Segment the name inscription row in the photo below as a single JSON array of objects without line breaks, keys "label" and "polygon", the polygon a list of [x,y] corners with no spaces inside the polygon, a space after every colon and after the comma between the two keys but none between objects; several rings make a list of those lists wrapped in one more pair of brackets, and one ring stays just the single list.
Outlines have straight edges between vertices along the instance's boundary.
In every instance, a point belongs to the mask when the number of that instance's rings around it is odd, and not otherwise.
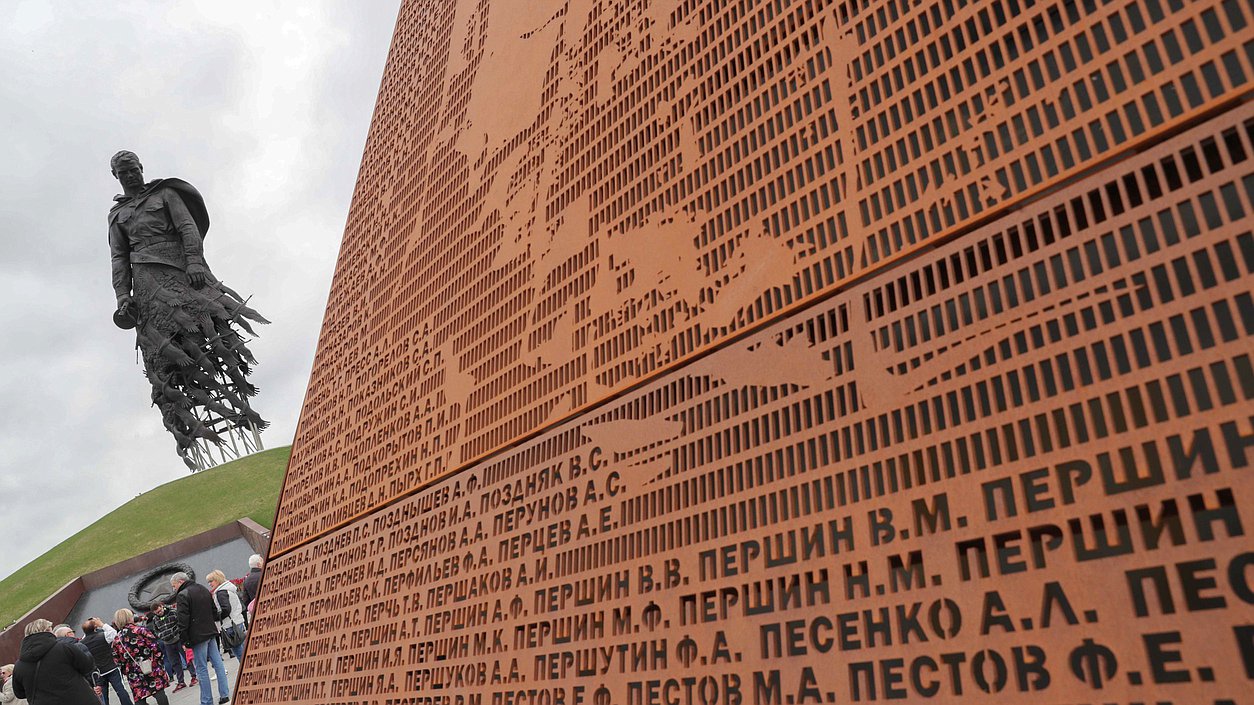
[{"label": "name inscription row", "polygon": [[[1127,192],[1184,150],[1254,120],[1254,107],[1246,105],[936,251],[935,256],[862,284],[528,442],[277,557],[269,566],[239,702],[420,703],[434,705],[790,705],[925,699],[983,702],[1238,703],[1254,671],[1254,552],[1249,551],[1254,382],[1252,359],[1254,242],[1243,214],[1254,209],[1254,162],[1228,154],[1191,182],[1152,199],[1130,199]],[[913,296],[949,262],[945,286],[930,297]]]}]

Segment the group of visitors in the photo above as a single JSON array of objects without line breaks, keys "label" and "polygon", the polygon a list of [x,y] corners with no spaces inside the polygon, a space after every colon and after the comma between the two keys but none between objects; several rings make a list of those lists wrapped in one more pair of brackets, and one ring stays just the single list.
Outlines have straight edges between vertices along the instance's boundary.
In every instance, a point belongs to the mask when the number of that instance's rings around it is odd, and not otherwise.
[{"label": "group of visitors", "polygon": [[174,573],[169,580],[174,593],[164,601],[157,601],[147,615],[136,615],[129,609],[117,609],[110,624],[95,616],[83,622],[81,639],[69,625],[54,625],[48,619],[37,619],[27,624],[17,663],[0,667],[0,703],[46,705],[108,705],[110,688],[122,705],[148,703],[151,696],[158,705],[168,705],[167,687],[174,682],[172,693],[199,684],[201,705],[214,704],[213,683],[216,679],[219,705],[230,701],[230,690],[222,657],[223,650],[243,662],[248,622],[261,578],[262,558],[255,554],[249,558],[250,571],[239,588],[219,570],[211,571],[206,579],[208,587],[191,581],[185,572]]}]

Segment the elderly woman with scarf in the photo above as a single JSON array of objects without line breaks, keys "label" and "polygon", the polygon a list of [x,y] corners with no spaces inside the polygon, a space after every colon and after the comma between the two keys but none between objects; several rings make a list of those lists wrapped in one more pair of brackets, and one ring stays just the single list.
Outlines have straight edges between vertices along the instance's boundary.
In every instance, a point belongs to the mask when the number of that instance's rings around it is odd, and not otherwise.
[{"label": "elderly woman with scarf", "polygon": [[214,570],[207,575],[207,580],[214,595],[218,629],[222,639],[223,647],[231,652],[237,660],[242,661],[245,649],[246,627],[244,612],[245,606],[240,598],[239,591],[235,584],[225,578],[225,574],[220,570]]}]

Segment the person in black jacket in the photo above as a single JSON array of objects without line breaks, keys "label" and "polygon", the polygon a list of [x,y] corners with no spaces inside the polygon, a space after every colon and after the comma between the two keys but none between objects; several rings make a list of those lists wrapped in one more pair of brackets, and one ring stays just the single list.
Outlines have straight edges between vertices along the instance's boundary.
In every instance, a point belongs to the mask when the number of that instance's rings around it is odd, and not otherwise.
[{"label": "person in black jacket", "polygon": [[109,705],[109,687],[115,691],[122,705],[134,705],[133,700],[123,684],[122,676],[112,652],[110,635],[103,622],[96,616],[85,621],[82,626],[84,634],[81,644],[87,648],[95,662],[95,668],[99,676],[98,683],[101,689],[101,695],[104,705]]},{"label": "person in black jacket", "polygon": [[213,597],[205,586],[189,581],[187,573],[179,572],[171,576],[171,585],[174,590],[180,637],[181,641],[192,649],[194,665],[200,687],[200,705],[213,705],[212,682],[209,677],[208,663],[212,663],[216,673],[219,695],[218,704],[230,702],[226,671],[217,644],[216,610]]},{"label": "person in black jacket", "polygon": [[258,554],[252,554],[248,560],[250,571],[246,576],[242,585],[243,591],[242,599],[244,603],[245,610],[247,610],[250,604],[257,596],[262,575],[263,561],[262,557]]},{"label": "person in black jacket", "polygon": [[36,619],[27,626],[13,674],[13,691],[16,697],[25,699],[32,705],[99,705],[100,700],[87,680],[92,673],[94,664],[88,654],[74,646],[59,641],[52,633],[52,623],[45,619]]},{"label": "person in black jacket", "polygon": [[52,631],[58,641],[69,644],[83,651],[90,657],[91,653],[80,641],[71,626],[64,624],[55,625]]}]

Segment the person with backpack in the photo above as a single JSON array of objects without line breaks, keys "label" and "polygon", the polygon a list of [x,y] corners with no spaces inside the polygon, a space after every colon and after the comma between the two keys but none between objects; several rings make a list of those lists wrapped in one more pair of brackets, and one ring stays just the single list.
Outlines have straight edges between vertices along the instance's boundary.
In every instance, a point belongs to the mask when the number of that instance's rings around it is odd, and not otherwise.
[{"label": "person with backpack", "polygon": [[89,655],[75,646],[59,641],[52,632],[53,623],[45,619],[36,619],[25,627],[25,636],[19,649],[19,659],[14,666],[12,682],[14,695],[34,705],[99,705],[101,700],[88,680],[93,673],[94,663]]}]

